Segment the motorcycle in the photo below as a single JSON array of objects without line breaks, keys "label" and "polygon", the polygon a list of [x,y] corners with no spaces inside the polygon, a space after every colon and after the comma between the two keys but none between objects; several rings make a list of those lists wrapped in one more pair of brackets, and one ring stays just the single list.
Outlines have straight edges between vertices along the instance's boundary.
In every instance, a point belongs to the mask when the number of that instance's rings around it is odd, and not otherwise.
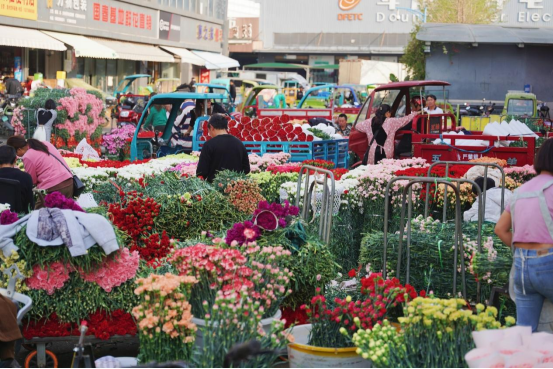
[{"label": "motorcycle", "polygon": [[116,108],[117,123],[119,127],[126,125],[131,124],[136,126],[142,115],[146,106],[147,102],[145,96],[127,96]]}]

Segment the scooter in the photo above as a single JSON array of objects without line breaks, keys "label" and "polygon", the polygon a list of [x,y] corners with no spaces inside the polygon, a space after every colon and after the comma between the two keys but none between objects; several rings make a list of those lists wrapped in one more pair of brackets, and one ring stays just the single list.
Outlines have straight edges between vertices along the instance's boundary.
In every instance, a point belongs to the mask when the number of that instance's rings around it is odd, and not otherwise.
[{"label": "scooter", "polygon": [[141,97],[133,96],[127,96],[123,102],[116,107],[117,111],[116,113],[117,121],[118,126],[122,126],[130,124],[136,126],[142,115],[146,106],[147,98],[140,96]]}]

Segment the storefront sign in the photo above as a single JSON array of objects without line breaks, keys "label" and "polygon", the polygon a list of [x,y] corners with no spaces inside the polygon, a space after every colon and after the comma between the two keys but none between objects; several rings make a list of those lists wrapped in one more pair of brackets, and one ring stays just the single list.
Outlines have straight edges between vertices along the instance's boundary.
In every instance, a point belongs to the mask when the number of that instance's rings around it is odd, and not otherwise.
[{"label": "storefront sign", "polygon": [[235,18],[229,20],[229,40],[252,41],[258,39],[259,31],[259,18]]},{"label": "storefront sign", "polygon": [[[339,0],[338,3],[340,10],[345,11],[350,11],[354,9],[360,2],[360,0]],[[347,20],[351,21],[356,20],[363,20],[363,13],[339,13],[338,16],[338,20],[340,21]]]},{"label": "storefront sign", "polygon": [[152,38],[158,38],[157,23],[157,11],[150,9],[141,7],[118,1],[110,0],[46,0],[40,2],[38,18],[51,23],[61,24],[94,30],[107,31],[122,34],[129,34]]},{"label": "storefront sign", "polygon": [[219,42],[222,42],[223,38],[223,32],[221,28],[215,27],[213,25],[203,24],[198,24],[197,27],[196,38],[199,40]]},{"label": "storefront sign", "polygon": [[37,20],[37,2],[40,0],[0,0],[0,15],[5,16],[26,19],[33,20]]},{"label": "storefront sign", "polygon": [[181,29],[180,24],[181,17],[177,15],[170,13],[161,11],[159,18],[159,39],[166,40],[175,41],[179,42],[180,40]]},{"label": "storefront sign", "polygon": [[210,81],[210,71],[207,69],[203,68],[201,69],[200,78],[200,83],[209,83]]},{"label": "storefront sign", "polygon": [[217,52],[222,52],[223,34],[223,30],[221,25],[217,24],[183,17],[181,20],[181,32],[180,39],[183,47],[190,49],[196,49]]}]

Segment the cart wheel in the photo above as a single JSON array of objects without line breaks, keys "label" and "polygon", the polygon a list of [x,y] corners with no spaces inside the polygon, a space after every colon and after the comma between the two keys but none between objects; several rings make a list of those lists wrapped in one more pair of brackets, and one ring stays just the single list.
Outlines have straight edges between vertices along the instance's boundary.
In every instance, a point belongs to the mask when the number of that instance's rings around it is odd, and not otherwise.
[{"label": "cart wheel", "polygon": [[[28,354],[25,360],[25,368],[38,368],[37,351],[35,350]],[[58,368],[58,359],[56,355],[52,352],[48,350],[45,350],[46,356],[46,368]]]}]

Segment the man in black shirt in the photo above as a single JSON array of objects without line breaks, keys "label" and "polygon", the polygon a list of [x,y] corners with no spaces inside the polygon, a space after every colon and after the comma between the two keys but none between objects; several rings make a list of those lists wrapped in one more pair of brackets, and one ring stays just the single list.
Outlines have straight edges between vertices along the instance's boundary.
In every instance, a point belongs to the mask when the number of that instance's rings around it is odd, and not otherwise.
[{"label": "man in black shirt", "polygon": [[228,123],[225,117],[220,114],[215,114],[210,119],[208,123],[208,132],[212,139],[206,142],[202,148],[196,173],[197,176],[205,179],[211,183],[219,171],[226,170],[230,170],[247,174],[250,172],[250,167],[248,153],[245,147],[241,141],[228,133]]},{"label": "man in black shirt", "polygon": [[[32,191],[33,187],[32,177],[28,173],[24,172],[19,169],[14,167],[16,160],[16,153],[14,148],[10,146],[4,145],[0,147],[0,178],[19,181],[20,187],[19,187],[21,194],[21,209],[11,209],[12,211],[29,213],[29,209],[34,209],[34,199]],[[5,191],[0,191],[0,203],[14,203],[13,195],[8,193]]]}]

